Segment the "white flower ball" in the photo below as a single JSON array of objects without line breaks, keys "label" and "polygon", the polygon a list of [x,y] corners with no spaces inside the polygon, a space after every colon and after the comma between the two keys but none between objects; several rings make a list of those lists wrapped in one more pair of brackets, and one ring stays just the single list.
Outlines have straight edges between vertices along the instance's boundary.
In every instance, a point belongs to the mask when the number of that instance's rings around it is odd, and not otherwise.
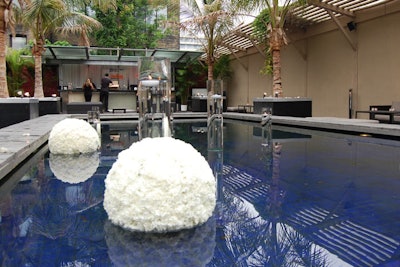
[{"label": "white flower ball", "polygon": [[112,223],[133,231],[154,232],[166,232],[192,228],[205,222],[212,216],[216,202],[216,182],[210,166],[203,156],[191,145],[180,140],[169,137],[160,137],[158,138],[147,138],[132,144],[130,148],[120,152],[116,161],[109,172],[105,181],[104,207]]},{"label": "white flower ball", "polygon": [[100,146],[100,138],[96,130],[87,122],[83,120],[79,119],[72,118],[68,118],[61,121],[54,126],[51,131],[49,137],[49,141],[48,143],[50,152],[56,154],[71,154],[90,153],[96,151]]},{"label": "white flower ball", "polygon": [[49,166],[56,178],[66,183],[75,184],[83,182],[92,177],[96,171],[99,165],[99,156],[97,152],[89,154],[71,155],[63,155],[50,153],[49,160]]}]

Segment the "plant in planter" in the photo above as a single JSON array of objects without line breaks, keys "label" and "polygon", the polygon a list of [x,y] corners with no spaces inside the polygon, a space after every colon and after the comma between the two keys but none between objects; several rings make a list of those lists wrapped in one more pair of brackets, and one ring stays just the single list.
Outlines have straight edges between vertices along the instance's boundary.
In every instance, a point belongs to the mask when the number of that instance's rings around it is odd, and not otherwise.
[{"label": "plant in planter", "polygon": [[[222,85],[221,89],[219,93],[220,93],[225,96],[227,95],[228,81],[232,76],[232,71],[230,63],[231,59],[230,59],[229,55],[221,55],[217,60],[215,63],[213,71],[214,72],[213,74],[216,79],[222,81]],[[223,103],[224,108],[223,111],[226,111],[225,107],[227,106],[227,99],[223,99],[224,105]]]},{"label": "plant in planter", "polygon": [[7,72],[7,79],[9,94],[11,96],[19,96],[17,92],[22,92],[22,85],[26,82],[29,68],[33,69],[34,65],[33,57],[23,57],[28,55],[29,51],[24,49],[20,50],[16,50],[11,48],[9,48],[7,52],[6,60]]},{"label": "plant in planter", "polygon": [[227,82],[232,76],[232,71],[230,63],[231,61],[229,55],[221,55],[217,60],[214,66],[214,77],[223,81],[223,92],[226,93]]},{"label": "plant in planter", "polygon": [[199,86],[200,82],[204,80],[204,76],[206,75],[206,68],[197,61],[188,61],[182,66],[176,68],[175,73],[175,80],[176,96],[180,98],[180,104],[187,107],[190,93],[190,89],[195,86]]},{"label": "plant in planter", "polygon": [[224,81],[232,77],[232,70],[230,64],[231,59],[230,59],[229,55],[221,55],[216,62],[214,66],[214,77],[218,79],[224,80]]}]

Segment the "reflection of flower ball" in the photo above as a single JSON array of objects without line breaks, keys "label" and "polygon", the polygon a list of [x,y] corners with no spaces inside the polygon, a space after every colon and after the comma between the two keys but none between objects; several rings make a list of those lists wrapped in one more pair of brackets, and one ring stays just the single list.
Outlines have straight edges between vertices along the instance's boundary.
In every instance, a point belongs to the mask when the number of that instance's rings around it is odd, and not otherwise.
[{"label": "reflection of flower ball", "polygon": [[215,220],[212,216],[207,222],[200,226],[190,229],[186,229],[178,232],[156,233],[130,232],[112,224],[108,221],[104,224],[105,233],[105,237],[107,244],[109,257],[115,267],[124,266],[189,266],[193,267],[198,266],[206,266],[212,259],[216,244],[215,240],[216,232],[216,227]]},{"label": "reflection of flower ball", "polygon": [[83,120],[79,119],[72,118],[68,118],[61,121],[54,126],[50,133],[48,143],[50,152],[56,154],[71,154],[88,153],[96,151],[100,146],[100,139],[98,134],[96,130],[87,122]]},{"label": "reflection of flower ball", "polygon": [[52,171],[57,178],[62,181],[67,183],[74,184],[83,182],[93,176],[97,169],[99,165],[99,156],[97,152],[89,154],[71,155],[62,155],[50,153],[49,160],[49,164]]},{"label": "reflection of flower ball", "polygon": [[216,201],[215,193],[216,183],[211,169],[204,157],[195,149],[191,145],[180,140],[169,137],[147,138],[133,144],[130,148],[120,152],[116,161],[109,172],[105,181],[106,187],[104,198],[104,207],[111,221],[115,224],[134,231],[159,232],[176,231],[182,229],[187,229],[203,223],[212,215]]}]

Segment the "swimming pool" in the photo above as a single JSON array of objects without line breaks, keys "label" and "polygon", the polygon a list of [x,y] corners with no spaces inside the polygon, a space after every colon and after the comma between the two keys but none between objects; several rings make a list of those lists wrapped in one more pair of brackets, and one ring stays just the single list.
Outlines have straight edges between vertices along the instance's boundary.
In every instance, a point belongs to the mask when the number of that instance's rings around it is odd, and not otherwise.
[{"label": "swimming pool", "polygon": [[8,266],[373,266],[399,266],[400,259],[400,142],[389,140],[277,126],[273,125],[272,140],[266,140],[261,124],[225,120],[223,130],[223,150],[209,150],[206,122],[200,120],[193,122],[174,122],[174,136],[190,143],[198,149],[218,171],[218,200],[214,216],[204,225],[191,230],[165,234],[136,234],[125,231],[111,224],[102,206],[105,177],[120,151],[139,139],[133,123],[112,123],[102,126],[102,152],[91,157],[65,158],[50,157],[45,146],[24,165],[13,173],[0,187],[1,235],[1,266]]}]

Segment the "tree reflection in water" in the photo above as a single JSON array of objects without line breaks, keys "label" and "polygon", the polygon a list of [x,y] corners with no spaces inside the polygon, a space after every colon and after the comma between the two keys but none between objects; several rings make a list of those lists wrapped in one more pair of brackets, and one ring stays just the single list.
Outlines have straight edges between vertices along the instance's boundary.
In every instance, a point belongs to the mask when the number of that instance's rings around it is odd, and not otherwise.
[{"label": "tree reflection in water", "polygon": [[[285,193],[279,186],[280,174],[280,160],[282,149],[282,143],[274,142],[272,138],[271,121],[262,125],[262,133],[263,139],[261,143],[262,154],[265,164],[265,179],[257,182],[257,189],[264,189],[264,194],[250,202],[240,196],[240,190],[249,190],[251,183],[237,189],[223,181],[226,179],[236,179],[229,176],[238,176],[239,172],[243,177],[243,172],[235,170],[229,166],[224,166],[224,174],[220,178],[219,184],[221,187],[216,210],[217,226],[217,238],[224,240],[226,242],[217,242],[213,260],[208,266],[278,266],[282,267],[299,266],[329,266],[326,254],[314,244],[306,239],[299,233],[291,227],[287,225],[281,217],[281,208]],[[249,174],[247,179],[253,179]]]},{"label": "tree reflection in water", "polygon": [[[25,181],[20,181],[12,191],[8,192],[10,200],[9,205],[13,210],[8,221],[13,224],[13,237],[7,237],[7,247],[2,246],[3,255],[1,261],[1,266],[72,266],[71,263],[83,266],[95,261],[100,264],[108,261],[106,254],[107,248],[104,239],[103,227],[106,216],[101,205],[103,197],[103,187],[99,185],[99,179],[93,178],[77,184],[66,183],[58,179],[49,172],[43,171],[32,171]],[[45,161],[42,157],[38,164],[43,167]],[[5,224],[2,224],[2,228],[6,231]]]}]

